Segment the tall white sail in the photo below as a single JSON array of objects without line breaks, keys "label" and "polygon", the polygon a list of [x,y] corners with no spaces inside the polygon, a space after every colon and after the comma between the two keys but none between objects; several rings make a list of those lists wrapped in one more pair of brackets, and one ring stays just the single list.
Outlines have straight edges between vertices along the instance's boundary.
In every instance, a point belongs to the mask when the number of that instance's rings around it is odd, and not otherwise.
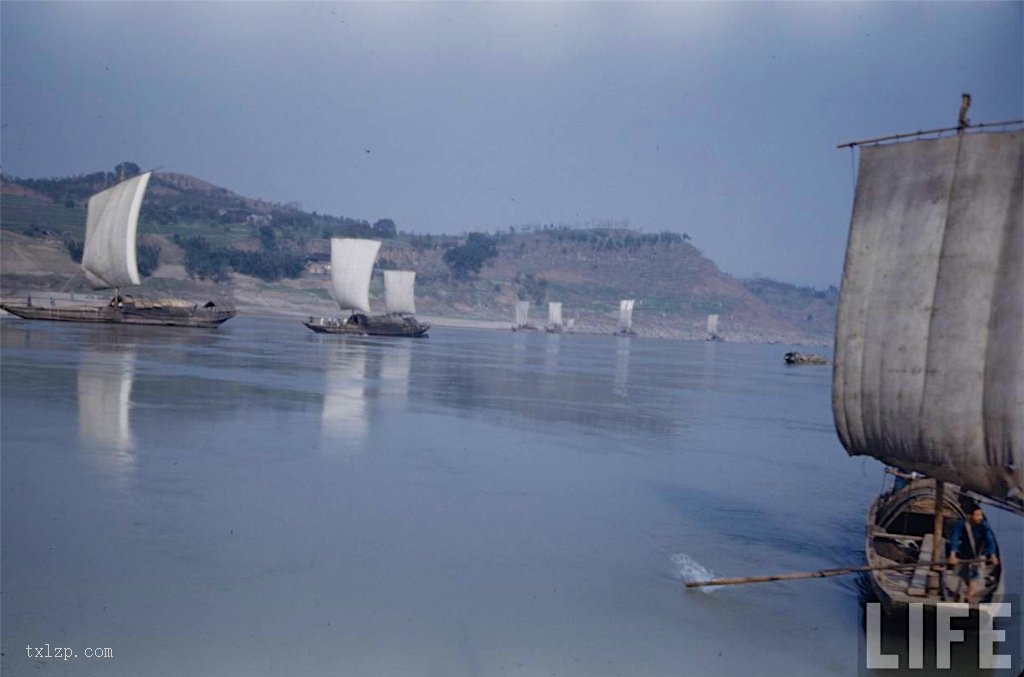
[{"label": "tall white sail", "polygon": [[719,314],[711,314],[707,316],[707,333],[712,336],[717,335],[718,330],[718,326]]},{"label": "tall white sail", "polygon": [[517,301],[515,306],[516,320],[516,326],[522,326],[526,325],[528,320],[529,302],[527,301]]},{"label": "tall white sail", "polygon": [[412,271],[400,271],[388,270],[384,271],[385,301],[388,313],[409,314],[415,314],[415,281],[416,273]]},{"label": "tall white sail", "polygon": [[88,199],[86,233],[81,266],[90,285],[95,289],[135,286],[140,284],[136,255],[136,237],[139,213],[151,172],[146,172],[98,193]]},{"label": "tall white sail", "polygon": [[552,326],[560,326],[563,324],[562,317],[562,302],[549,302],[548,307],[548,324]]},{"label": "tall white sail", "polygon": [[619,319],[619,331],[627,331],[631,329],[632,325],[632,317],[635,300],[629,299],[631,300],[620,300]]},{"label": "tall white sail", "polygon": [[974,134],[862,148],[838,313],[832,398],[835,423],[842,443],[850,454],[867,454],[904,469],[918,471],[997,498],[1007,498],[1024,506],[1024,472],[1022,454],[1024,397],[1024,132]]},{"label": "tall white sail", "polygon": [[370,313],[369,288],[373,267],[381,242],[372,240],[347,238],[331,238],[331,265],[332,287],[336,301],[341,309]]}]

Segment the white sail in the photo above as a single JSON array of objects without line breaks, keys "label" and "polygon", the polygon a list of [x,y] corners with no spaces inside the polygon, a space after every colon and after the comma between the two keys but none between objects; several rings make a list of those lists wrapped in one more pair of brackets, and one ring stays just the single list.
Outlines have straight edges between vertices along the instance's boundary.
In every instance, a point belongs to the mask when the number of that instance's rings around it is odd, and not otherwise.
[{"label": "white sail", "polygon": [[409,314],[415,314],[415,281],[416,273],[412,271],[398,271],[388,270],[384,271],[385,301],[388,313]]},{"label": "white sail", "polygon": [[548,324],[552,326],[560,326],[563,324],[562,317],[562,303],[558,302],[549,302],[548,307],[549,314],[548,315]]},{"label": "white sail", "polygon": [[862,148],[838,313],[834,366],[833,411],[839,437],[850,454],[867,454],[906,470],[915,470],[997,498],[1008,498],[1024,505],[1024,473],[1022,451],[1024,404],[1024,161],[1024,132],[975,134]]},{"label": "white sail", "polygon": [[516,326],[522,326],[526,325],[528,320],[529,302],[527,301],[517,301],[515,306],[516,320]]},{"label": "white sail", "polygon": [[372,240],[347,238],[331,238],[331,265],[332,287],[336,301],[341,309],[370,313],[369,288],[373,267],[381,242]]},{"label": "white sail", "polygon": [[140,285],[136,254],[136,236],[139,215],[143,198],[152,172],[146,172],[98,193],[88,199],[86,233],[81,266],[90,285],[95,289],[126,287]]},{"label": "white sail", "polygon": [[627,331],[631,329],[632,325],[632,317],[635,300],[629,299],[631,300],[620,300],[619,321],[619,331]]},{"label": "white sail", "polygon": [[716,336],[718,331],[718,326],[719,314],[711,314],[707,316],[707,333],[712,336]]}]

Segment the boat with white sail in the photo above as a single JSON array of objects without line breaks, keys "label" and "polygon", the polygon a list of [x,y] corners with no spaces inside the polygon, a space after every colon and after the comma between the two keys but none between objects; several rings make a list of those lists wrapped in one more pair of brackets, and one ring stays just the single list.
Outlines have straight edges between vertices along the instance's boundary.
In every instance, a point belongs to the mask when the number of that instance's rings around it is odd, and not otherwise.
[{"label": "boat with white sail", "polygon": [[718,333],[719,315],[717,314],[709,314],[707,317],[707,327],[706,325],[707,335],[706,340],[713,341],[725,341],[724,337]]},{"label": "boat with white sail", "polygon": [[303,324],[313,331],[320,333],[388,336],[423,337],[431,326],[420,322],[415,317],[415,271],[384,271],[387,314],[371,314],[369,290],[374,265],[380,246],[380,241],[354,238],[331,238],[331,288],[335,299],[341,309],[349,313],[343,317],[311,317]]},{"label": "boat with white sail", "polygon": [[636,336],[636,332],[632,328],[632,318],[635,300],[632,299],[620,300],[618,327],[616,334],[623,336]]},{"label": "boat with white sail", "polygon": [[865,549],[873,588],[888,610],[922,602],[927,609],[942,601],[994,602],[1002,595],[1004,570],[1021,564],[1002,562],[993,536],[984,548],[969,535],[971,564],[949,565],[951,537],[960,542],[960,560],[965,560],[962,534],[975,532],[968,519],[978,503],[993,504],[1024,516],[1024,467],[1022,455],[1024,400],[1024,131],[972,132],[964,116],[969,98],[961,111],[961,123],[954,135],[895,142],[898,137],[861,142],[858,175],[838,311],[832,397],[833,413],[839,438],[850,455],[871,455],[889,466],[894,483],[876,499],[868,514]]},{"label": "boat with white sail", "polygon": [[534,325],[530,324],[528,319],[530,302],[523,299],[523,301],[517,301],[515,305],[515,323],[512,327],[512,331],[536,331],[538,328]]},{"label": "boat with white sail", "polygon": [[548,321],[544,328],[550,333],[563,333],[567,331],[566,325],[564,323],[562,317],[562,302],[548,302]]},{"label": "boat with white sail", "polygon": [[4,310],[24,319],[39,320],[147,325],[163,325],[206,328],[217,326],[235,315],[235,309],[219,306],[211,300],[198,305],[181,299],[146,298],[132,294],[121,294],[122,289],[139,286],[141,281],[137,265],[136,238],[141,206],[152,172],[146,172],[125,180],[90,197],[88,201],[86,232],[81,268],[89,285],[95,290],[114,289],[114,297],[104,306],[34,306],[29,298],[26,304],[6,303],[0,304]]}]

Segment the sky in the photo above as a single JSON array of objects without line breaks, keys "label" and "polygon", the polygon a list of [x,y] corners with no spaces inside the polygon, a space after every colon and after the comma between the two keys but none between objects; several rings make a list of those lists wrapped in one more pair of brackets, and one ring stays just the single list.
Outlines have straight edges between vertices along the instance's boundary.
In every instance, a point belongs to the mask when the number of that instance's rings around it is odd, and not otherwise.
[{"label": "sky", "polygon": [[1024,118],[1024,15],[1022,3],[581,3],[13,2],[0,2],[0,164],[5,174],[24,177],[64,176],[111,169],[123,160],[193,175],[250,197],[301,204],[307,210],[364,219],[392,218],[403,231],[430,233],[493,231],[530,224],[585,225],[625,221],[644,232],[683,231],[726,272],[743,277],[759,275],[823,288],[840,280],[855,179],[854,153],[835,146],[848,140],[955,125],[962,91],[973,94],[972,122]]}]

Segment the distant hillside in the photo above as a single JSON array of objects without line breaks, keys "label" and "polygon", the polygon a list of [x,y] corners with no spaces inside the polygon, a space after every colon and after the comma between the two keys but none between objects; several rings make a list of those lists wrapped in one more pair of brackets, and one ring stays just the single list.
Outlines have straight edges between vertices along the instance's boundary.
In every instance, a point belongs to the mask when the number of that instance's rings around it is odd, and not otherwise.
[{"label": "distant hillside", "polygon": [[[515,299],[529,299],[534,304],[531,317],[541,325],[546,317],[546,301],[562,301],[566,318],[575,318],[582,331],[613,331],[619,298],[637,298],[634,323],[640,335],[703,339],[707,314],[720,314],[720,333],[733,340],[828,344],[835,324],[836,289],[822,291],[766,279],[740,280],[720,271],[686,236],[675,233],[650,234],[621,228],[510,228],[508,232],[475,235],[469,246],[465,236],[402,234],[390,219],[371,221],[306,212],[297,207],[248,198],[185,174],[155,173],[143,206],[140,229],[142,240],[158,252],[158,267],[146,286],[168,292],[204,291],[262,312],[330,313],[327,277],[321,264],[332,236],[372,237],[383,241],[378,267],[412,269],[418,272],[418,303],[422,314],[489,320],[510,320]],[[85,204],[90,195],[116,182],[116,176],[138,171],[130,162],[115,171],[58,179],[2,178],[0,210],[3,243],[0,282],[4,295],[27,289],[53,289],[64,285],[77,269],[69,254],[84,236]],[[380,280],[375,278],[373,292],[380,298]]]}]

